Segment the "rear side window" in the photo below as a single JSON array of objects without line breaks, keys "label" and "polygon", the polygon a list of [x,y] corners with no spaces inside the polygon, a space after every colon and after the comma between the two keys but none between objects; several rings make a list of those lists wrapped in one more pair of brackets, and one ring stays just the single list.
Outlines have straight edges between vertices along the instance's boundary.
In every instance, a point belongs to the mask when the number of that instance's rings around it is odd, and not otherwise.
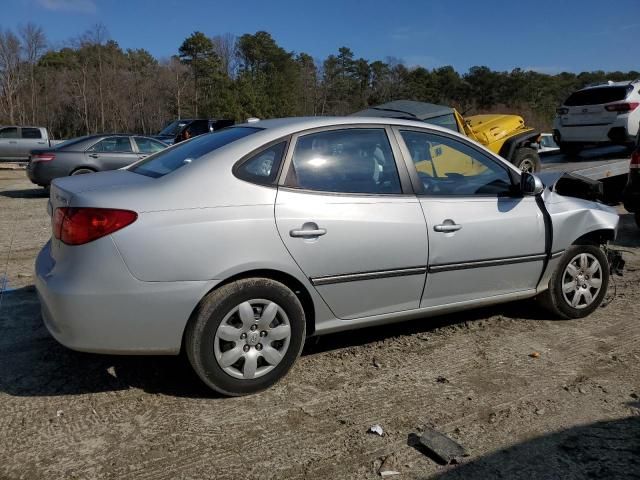
[{"label": "rear side window", "polygon": [[254,155],[237,166],[234,171],[235,175],[239,178],[254,183],[269,185],[274,183],[278,174],[279,168],[286,149],[287,142],[283,141],[267,148]]},{"label": "rear side window", "polygon": [[139,151],[146,154],[151,154],[164,149],[167,146],[162,143],[145,137],[133,137],[136,143]]},{"label": "rear side window", "polygon": [[21,131],[21,135],[23,139],[38,139],[42,138],[42,135],[40,129],[36,128],[25,128],[23,127]]},{"label": "rear side window", "polygon": [[132,165],[129,170],[139,174],[155,178],[161,177],[176,170],[185,165],[197,160],[215,150],[254,133],[262,129],[253,127],[233,127],[206,135],[199,136],[158,153],[147,159]]},{"label": "rear side window", "polygon": [[325,131],[300,137],[297,141],[292,160],[287,176],[286,185],[292,187],[319,191],[344,193],[383,194],[401,194],[399,177],[389,141],[384,129],[374,129],[356,128],[350,129]]},{"label": "rear side window", "polygon": [[578,106],[603,104],[617,101],[624,100],[632,90],[632,87],[628,86],[607,86],[603,87],[599,87],[582,90],[575,92],[569,96],[565,103],[566,106]]},{"label": "rear side window", "polygon": [[131,153],[132,149],[130,141],[128,137],[109,137],[100,141],[87,150],[87,151],[102,153]]}]

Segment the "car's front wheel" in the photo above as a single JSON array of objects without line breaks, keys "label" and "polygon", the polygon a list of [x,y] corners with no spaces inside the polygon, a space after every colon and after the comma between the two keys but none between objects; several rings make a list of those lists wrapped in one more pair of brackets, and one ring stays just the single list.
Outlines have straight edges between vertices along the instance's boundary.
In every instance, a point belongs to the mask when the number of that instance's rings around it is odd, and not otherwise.
[{"label": "car's front wheel", "polygon": [[540,157],[537,150],[529,147],[523,147],[516,150],[512,160],[512,163],[523,172],[536,173],[540,171],[541,167]]},{"label": "car's front wheel", "polygon": [[557,316],[566,319],[586,317],[594,311],[602,302],[608,287],[610,273],[607,258],[602,249],[594,245],[573,245],[565,251],[559,263],[550,280],[548,290],[543,293],[540,298],[544,306]]},{"label": "car's front wheel", "polygon": [[191,364],[198,375],[209,387],[225,395],[236,396],[254,393],[271,387],[287,373],[300,354],[304,343],[306,325],[304,310],[296,295],[282,283],[267,278],[248,278],[227,284],[209,294],[204,300],[187,326],[184,345]]}]

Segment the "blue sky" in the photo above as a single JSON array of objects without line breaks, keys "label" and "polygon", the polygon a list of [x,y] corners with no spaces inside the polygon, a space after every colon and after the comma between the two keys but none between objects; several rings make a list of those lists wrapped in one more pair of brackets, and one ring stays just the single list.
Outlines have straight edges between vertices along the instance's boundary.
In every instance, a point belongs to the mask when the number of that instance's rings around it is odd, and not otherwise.
[{"label": "blue sky", "polygon": [[1,0],[0,28],[13,28],[30,21],[42,26],[52,44],[59,46],[98,23],[105,24],[111,37],[124,48],[145,48],[158,57],[167,57],[176,53],[183,39],[196,29],[210,35],[228,33],[238,35],[263,30],[269,31],[283,48],[298,52],[303,51],[322,59],[342,46],[349,46],[356,55],[372,60],[391,56],[404,60],[407,65],[420,65],[430,68],[451,64],[461,73],[474,65],[486,65],[497,70],[510,70],[516,67],[546,72],[597,70],[640,70],[639,40],[640,36],[640,0],[539,0],[534,2],[518,0],[448,0],[323,0],[319,2],[280,0],[211,0],[207,1],[149,0]]}]

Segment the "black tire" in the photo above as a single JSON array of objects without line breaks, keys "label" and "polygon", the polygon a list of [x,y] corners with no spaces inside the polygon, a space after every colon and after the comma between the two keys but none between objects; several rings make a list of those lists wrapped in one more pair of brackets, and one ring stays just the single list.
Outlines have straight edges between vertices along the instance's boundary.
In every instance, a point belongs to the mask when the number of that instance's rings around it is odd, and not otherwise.
[{"label": "black tire", "polygon": [[634,216],[636,224],[640,229],[640,210],[639,210],[635,212]]},{"label": "black tire", "polygon": [[[608,260],[602,249],[594,245],[573,245],[566,250],[551,277],[548,289],[538,297],[543,306],[554,314],[563,319],[573,319],[586,317],[598,308],[606,294],[610,276]],[[569,263],[582,253],[586,253],[599,261],[601,274],[600,280],[601,282],[600,288],[590,304],[581,308],[576,308],[569,303],[562,291],[565,272]]]},{"label": "black tire", "polygon": [[96,173],[95,170],[94,170],[90,168],[83,168],[81,167],[71,172],[70,176],[73,176],[85,174]]},{"label": "black tire", "polygon": [[579,155],[583,148],[583,145],[578,143],[562,143],[562,141],[559,145],[560,151],[563,154],[570,160],[576,159]]},{"label": "black tire", "polygon": [[[304,344],[306,325],[304,309],[296,295],[282,283],[267,278],[246,278],[223,286],[207,295],[188,324],[185,333],[184,346],[191,365],[204,383],[217,392],[229,396],[239,396],[259,392],[272,386],[285,376],[301,353]],[[237,378],[226,372],[218,362],[214,350],[218,328],[227,315],[244,302],[253,301],[258,299],[276,303],[285,312],[290,328],[289,343],[279,362],[269,371],[261,376],[251,379]],[[239,360],[242,365],[245,360]],[[250,348],[258,348],[259,345]]]},{"label": "black tire", "polygon": [[513,165],[519,169],[531,173],[536,173],[540,171],[541,165],[539,155],[536,149],[528,147],[521,147],[516,150],[513,156],[512,161]]}]

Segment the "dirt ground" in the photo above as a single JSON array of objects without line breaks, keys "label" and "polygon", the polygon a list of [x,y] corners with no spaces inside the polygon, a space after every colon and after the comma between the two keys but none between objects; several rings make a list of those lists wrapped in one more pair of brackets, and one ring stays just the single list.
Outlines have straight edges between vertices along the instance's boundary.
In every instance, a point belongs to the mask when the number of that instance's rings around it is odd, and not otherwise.
[{"label": "dirt ground", "polygon": [[[382,460],[403,479],[434,478],[640,478],[640,231],[624,211],[618,244],[626,250],[627,275],[615,279],[615,300],[586,319],[577,321],[553,321],[531,301],[454,315],[324,337],[305,348],[304,354],[284,381],[263,394],[231,399],[216,397],[201,384],[182,357],[110,357],[73,352],[57,344],[43,327],[31,274],[36,254],[51,234],[45,195],[26,180],[24,171],[0,171],[0,284],[5,286],[0,303],[0,478],[37,478],[262,479],[375,479]],[[414,438],[426,427],[432,427],[463,444],[470,454],[457,465],[440,466],[415,446]],[[366,432],[374,424],[382,425],[384,437]]]}]

